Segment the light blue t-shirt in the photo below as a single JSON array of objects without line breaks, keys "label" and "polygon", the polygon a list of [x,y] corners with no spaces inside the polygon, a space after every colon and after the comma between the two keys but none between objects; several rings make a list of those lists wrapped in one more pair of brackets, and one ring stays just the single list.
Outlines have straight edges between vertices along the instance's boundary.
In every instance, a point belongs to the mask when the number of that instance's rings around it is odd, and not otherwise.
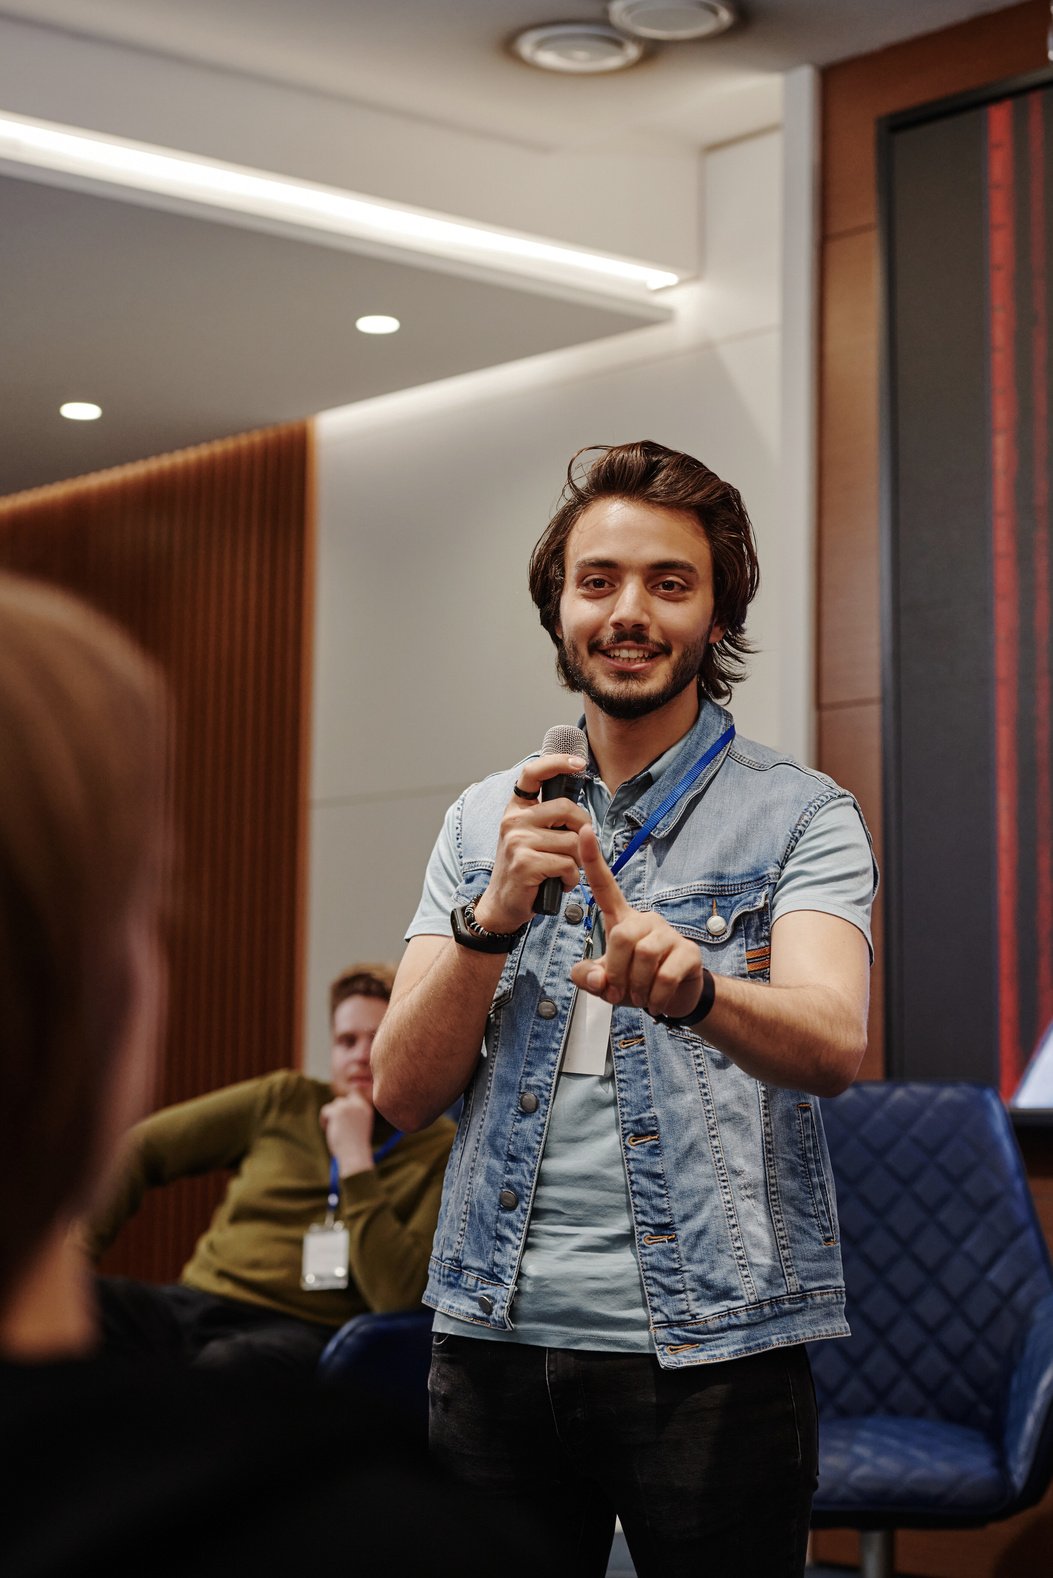
[{"label": "light blue t-shirt", "polygon": [[[513,1331],[497,1330],[436,1313],[435,1331],[559,1348],[651,1352],[653,1347],[633,1233],[617,1115],[616,1092],[609,1051],[604,1075],[561,1073],[557,1083],[512,1310]],[[871,944],[869,916],[873,893],[873,869],[869,843],[853,801],[839,798],[819,808],[796,845],[777,883],[772,900],[772,922],[793,910],[819,910],[851,921]],[[681,751],[682,740],[612,795],[597,777],[586,780],[585,797],[605,858],[611,860],[614,835],[629,808],[661,778]],[[448,934],[453,894],[460,881],[452,825],[448,815],[428,868],[422,900],[407,936]],[[596,957],[603,952],[602,918],[597,916]]]}]

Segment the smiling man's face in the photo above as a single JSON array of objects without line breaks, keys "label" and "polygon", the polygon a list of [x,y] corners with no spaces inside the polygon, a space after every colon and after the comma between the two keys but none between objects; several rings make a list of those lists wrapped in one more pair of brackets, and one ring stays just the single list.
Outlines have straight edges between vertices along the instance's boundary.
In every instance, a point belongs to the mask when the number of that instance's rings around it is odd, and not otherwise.
[{"label": "smiling man's face", "polygon": [[713,625],[712,555],[703,530],[691,514],[620,498],[602,498],[586,507],[569,535],[565,553],[565,579],[557,631],[561,640],[564,666],[572,685],[612,718],[633,719],[658,711],[694,685],[707,645],[720,639],[721,630]]}]

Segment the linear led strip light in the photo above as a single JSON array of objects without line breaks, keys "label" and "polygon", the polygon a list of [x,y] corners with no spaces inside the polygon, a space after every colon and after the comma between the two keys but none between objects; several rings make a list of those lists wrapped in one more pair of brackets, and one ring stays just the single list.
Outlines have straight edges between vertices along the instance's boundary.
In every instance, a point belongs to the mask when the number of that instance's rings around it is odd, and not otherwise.
[{"label": "linear led strip light", "polygon": [[198,204],[360,241],[478,263],[482,265],[625,292],[652,292],[680,282],[676,273],[644,263],[570,247],[505,230],[476,225],[317,184],[10,114],[0,114],[0,160],[63,173],[82,181],[123,187],[188,204]]}]

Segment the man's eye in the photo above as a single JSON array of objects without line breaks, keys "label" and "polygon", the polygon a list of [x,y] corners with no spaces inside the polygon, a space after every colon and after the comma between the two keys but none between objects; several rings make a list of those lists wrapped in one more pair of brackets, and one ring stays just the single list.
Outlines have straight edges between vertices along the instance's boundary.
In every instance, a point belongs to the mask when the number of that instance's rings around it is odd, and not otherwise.
[{"label": "man's eye", "polygon": [[663,592],[672,593],[682,592],[686,589],[684,583],[678,580],[670,579],[662,580],[658,585],[658,589]]},{"label": "man's eye", "polygon": [[582,589],[589,591],[602,591],[607,589],[610,583],[606,578],[599,576],[592,576],[586,578],[582,583]]}]

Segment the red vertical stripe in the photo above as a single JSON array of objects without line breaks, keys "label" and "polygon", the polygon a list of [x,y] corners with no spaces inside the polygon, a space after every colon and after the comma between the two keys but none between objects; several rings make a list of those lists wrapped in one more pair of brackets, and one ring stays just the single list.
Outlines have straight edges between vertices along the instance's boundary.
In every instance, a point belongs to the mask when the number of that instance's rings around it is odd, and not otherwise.
[{"label": "red vertical stripe", "polygon": [[1043,95],[1037,92],[1028,98],[1032,299],[1032,361],[1034,561],[1034,649],[1035,653],[1034,724],[1036,768],[1036,811],[1035,848],[1036,862],[1037,1014],[1036,1035],[1053,1019],[1053,721],[1053,687],[1050,672],[1051,609],[1050,604],[1047,255],[1045,185],[1045,149]]},{"label": "red vertical stripe", "polygon": [[991,106],[987,111],[988,156],[992,489],[995,716],[995,739],[999,1080],[1002,1096],[1010,1096],[1019,1078],[1019,959],[1017,941],[1018,859],[1018,773],[1017,750],[1018,702],[1019,574],[1016,539],[1016,485],[1018,466],[1015,343],[1016,321],[1012,103],[1006,101]]}]

